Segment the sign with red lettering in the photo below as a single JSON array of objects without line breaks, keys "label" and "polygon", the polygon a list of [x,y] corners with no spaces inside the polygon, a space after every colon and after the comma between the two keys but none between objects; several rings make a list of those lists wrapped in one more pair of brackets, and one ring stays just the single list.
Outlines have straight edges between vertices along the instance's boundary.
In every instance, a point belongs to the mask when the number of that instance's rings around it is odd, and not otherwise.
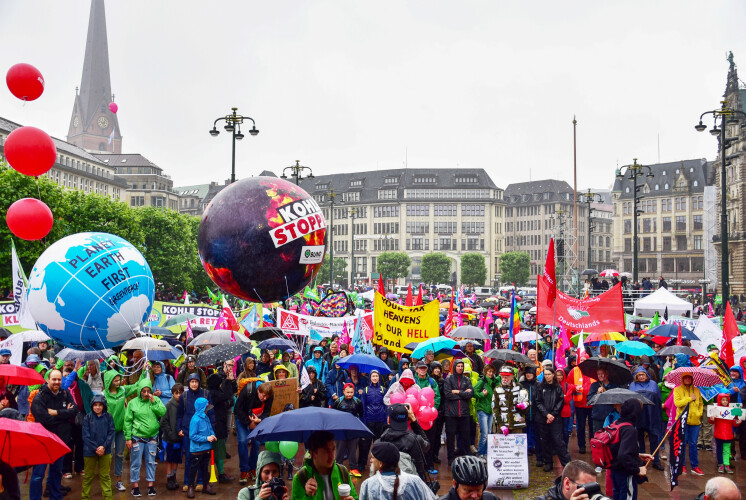
[{"label": "sign with red lettering", "polygon": [[625,320],[622,297],[621,284],[616,285],[606,292],[596,296],[585,299],[578,299],[563,293],[558,290],[554,301],[550,301],[549,285],[543,280],[539,278],[537,294],[537,320],[539,324],[553,325],[557,326],[561,324],[571,331],[582,331],[591,333],[620,332],[625,332]]},{"label": "sign with red lettering", "polygon": [[424,305],[409,307],[398,304],[387,299],[376,291],[374,310],[374,335],[372,343],[385,346],[390,350],[407,353],[412,352],[404,347],[413,342],[420,342],[439,336],[439,308],[440,302],[436,300]]},{"label": "sign with red lettering", "polygon": [[321,212],[319,205],[312,199],[307,200],[292,202],[282,207],[278,208],[278,214],[284,223],[270,230],[270,235],[276,248],[326,227],[326,222]]}]

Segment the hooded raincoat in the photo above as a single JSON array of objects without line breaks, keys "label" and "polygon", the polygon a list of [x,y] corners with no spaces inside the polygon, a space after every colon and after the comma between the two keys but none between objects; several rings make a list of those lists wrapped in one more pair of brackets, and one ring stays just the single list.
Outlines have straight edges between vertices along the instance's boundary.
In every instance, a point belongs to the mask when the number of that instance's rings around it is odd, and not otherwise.
[{"label": "hooded raincoat", "polygon": [[190,453],[195,453],[210,450],[213,445],[208,441],[208,437],[214,435],[213,429],[206,411],[208,404],[207,398],[202,397],[198,397],[194,404],[194,413],[190,421],[189,427]]}]

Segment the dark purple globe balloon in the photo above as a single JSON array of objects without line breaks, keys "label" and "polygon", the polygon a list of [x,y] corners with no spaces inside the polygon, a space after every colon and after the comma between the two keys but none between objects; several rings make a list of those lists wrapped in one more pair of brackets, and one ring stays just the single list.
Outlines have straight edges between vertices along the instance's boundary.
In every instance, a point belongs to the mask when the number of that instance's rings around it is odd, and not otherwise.
[{"label": "dark purple globe balloon", "polygon": [[320,268],[325,254],[326,223],[320,207],[311,196],[295,184],[273,177],[252,177],[235,182],[221,191],[206,208],[200,224],[198,242],[200,256],[204,267],[210,277],[220,289],[244,300],[267,303],[285,299],[303,289],[313,278]]}]

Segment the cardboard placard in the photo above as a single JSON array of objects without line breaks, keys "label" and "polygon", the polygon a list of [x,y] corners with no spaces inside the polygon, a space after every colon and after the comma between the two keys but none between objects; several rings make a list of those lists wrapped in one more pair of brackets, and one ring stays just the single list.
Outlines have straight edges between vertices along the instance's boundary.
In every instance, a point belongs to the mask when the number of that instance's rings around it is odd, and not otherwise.
[{"label": "cardboard placard", "polygon": [[488,451],[487,455],[488,475],[488,488],[511,489],[527,488],[529,484],[529,474],[527,444],[527,434],[518,433],[505,436],[501,434],[490,434],[487,439]]},{"label": "cardboard placard", "polygon": [[298,377],[269,381],[268,383],[272,384],[273,388],[273,396],[274,398],[270,416],[273,416],[282,412],[285,406],[290,403],[293,404],[296,409],[299,407],[299,395],[297,391],[298,387]]},{"label": "cardboard placard", "polygon": [[[716,405],[707,405],[707,418],[717,418],[729,420],[733,420],[737,417],[732,414],[732,409],[737,408],[742,409],[742,403],[731,403],[729,407],[720,406]],[[738,418],[743,420],[745,415],[741,414]]]}]

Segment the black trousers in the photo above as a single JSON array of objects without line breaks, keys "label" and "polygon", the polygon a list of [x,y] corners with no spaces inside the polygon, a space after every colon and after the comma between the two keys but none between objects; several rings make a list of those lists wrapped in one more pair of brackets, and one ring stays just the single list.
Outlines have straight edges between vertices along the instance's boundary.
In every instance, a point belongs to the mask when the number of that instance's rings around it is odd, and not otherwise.
[{"label": "black trousers", "polygon": [[72,473],[74,468],[76,473],[81,473],[84,468],[83,443],[82,432],[82,427],[73,424],[70,439],[66,442],[72,451],[64,456],[63,465],[63,474]]},{"label": "black trousers", "polygon": [[[471,454],[469,449],[470,429],[471,416],[464,416],[462,417],[445,417],[446,439],[448,461],[451,462],[458,456],[468,455]],[[454,449],[458,438],[458,451]]]},{"label": "black trousers", "polygon": [[537,427],[539,432],[539,438],[542,444],[541,447],[542,459],[545,464],[553,464],[553,455],[557,455],[563,467],[571,460],[562,435],[562,418],[556,418],[551,424],[543,423],[537,423]]},{"label": "black trousers", "polygon": [[591,417],[592,407],[585,408],[576,406],[575,410],[577,437],[577,441],[579,450],[586,450],[586,437],[585,433],[587,425],[589,431],[589,441],[593,436],[593,426]]},{"label": "black trousers", "polygon": [[438,417],[433,423],[432,427],[427,435],[429,440],[432,434],[434,441],[430,441],[431,448],[429,452],[433,461],[434,466],[434,461],[439,455],[441,447],[441,437],[445,423],[445,419],[441,410]]},{"label": "black trousers", "polygon": [[387,426],[386,422],[369,422],[365,424],[375,437],[371,438],[360,438],[358,444],[358,464],[364,469],[366,468],[368,461],[368,457],[372,442],[380,438]]},{"label": "black trousers", "polygon": [[207,481],[210,477],[209,472],[211,451],[209,451],[195,453],[191,453],[189,468],[189,485],[195,486],[198,472],[201,472],[201,477],[205,478],[205,484],[208,484]]}]

